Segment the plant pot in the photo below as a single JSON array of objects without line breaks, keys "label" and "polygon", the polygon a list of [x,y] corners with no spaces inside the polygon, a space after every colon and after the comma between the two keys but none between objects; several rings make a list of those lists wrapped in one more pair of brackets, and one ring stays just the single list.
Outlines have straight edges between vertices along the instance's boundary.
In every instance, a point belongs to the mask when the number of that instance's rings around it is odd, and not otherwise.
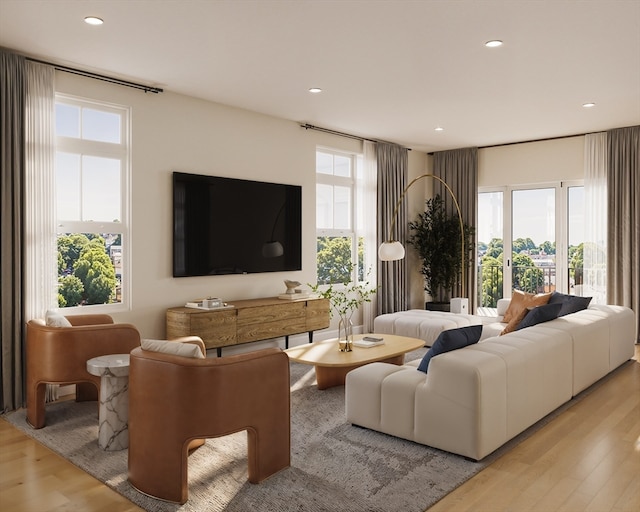
[{"label": "plant pot", "polygon": [[450,311],[450,302],[426,302],[425,305],[425,309],[429,311],[451,312]]}]

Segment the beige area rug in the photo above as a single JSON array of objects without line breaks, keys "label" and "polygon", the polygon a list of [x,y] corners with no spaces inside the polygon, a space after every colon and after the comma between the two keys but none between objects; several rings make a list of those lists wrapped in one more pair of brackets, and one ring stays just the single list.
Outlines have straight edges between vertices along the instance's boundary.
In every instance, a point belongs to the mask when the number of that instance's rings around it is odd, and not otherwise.
[{"label": "beige area rug", "polygon": [[[340,510],[344,512],[422,512],[489,464],[506,451],[559,414],[561,410],[555,412],[481,462],[475,462],[442,451],[348,424],[344,415],[344,386],[321,391],[316,389],[314,370],[309,366],[291,363],[292,465],[257,486],[247,482],[246,432],[210,440],[188,458],[189,501],[182,506],[168,503],[140,494],[127,482],[127,450],[106,453],[97,446],[97,403],[59,402],[47,405],[47,427],[35,431],[26,424],[24,409],[4,416],[11,423],[146,510],[164,512],[238,511],[285,512],[293,511],[316,512]],[[410,354],[408,360],[420,357],[425,352],[421,349]],[[561,409],[565,409],[575,403],[575,398]],[[168,403],[167,415],[172,413]]]}]

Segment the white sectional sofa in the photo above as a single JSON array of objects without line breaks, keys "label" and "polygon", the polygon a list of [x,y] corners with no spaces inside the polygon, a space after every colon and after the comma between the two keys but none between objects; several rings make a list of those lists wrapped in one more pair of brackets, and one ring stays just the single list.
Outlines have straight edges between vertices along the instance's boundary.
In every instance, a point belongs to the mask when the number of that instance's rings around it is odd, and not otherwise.
[{"label": "white sectional sofa", "polygon": [[350,423],[424,444],[476,460],[483,458],[632,357],[636,338],[634,314],[628,307],[591,305],[588,309],[501,336],[488,337],[476,344],[431,358],[427,374],[416,370],[420,360],[400,366],[383,363],[373,363],[348,372],[346,380],[346,416]]}]

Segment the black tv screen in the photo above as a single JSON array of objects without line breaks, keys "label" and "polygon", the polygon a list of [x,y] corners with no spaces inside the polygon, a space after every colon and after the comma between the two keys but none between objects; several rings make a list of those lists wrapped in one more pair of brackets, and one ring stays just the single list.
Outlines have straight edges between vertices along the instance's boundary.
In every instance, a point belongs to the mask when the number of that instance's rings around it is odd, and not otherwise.
[{"label": "black tv screen", "polygon": [[232,274],[241,274],[301,270],[301,186],[173,172],[173,277]]}]

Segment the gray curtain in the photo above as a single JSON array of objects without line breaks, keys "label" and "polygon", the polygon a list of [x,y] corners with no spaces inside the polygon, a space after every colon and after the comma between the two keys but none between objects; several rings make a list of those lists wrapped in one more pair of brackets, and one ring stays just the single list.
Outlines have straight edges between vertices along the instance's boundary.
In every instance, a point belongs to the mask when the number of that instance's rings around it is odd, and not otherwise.
[{"label": "gray curtain", "polygon": [[632,308],[636,315],[636,334],[640,333],[640,209],[637,204],[640,193],[640,125],[608,131],[608,160],[607,183],[608,218],[607,255],[607,303],[622,305]]},{"label": "gray curtain", "polygon": [[[451,189],[459,204],[463,222],[477,229],[478,160],[477,148],[473,147],[438,152],[434,153],[434,175],[443,180]],[[460,297],[466,297],[469,301],[469,313],[475,312],[476,302],[475,284],[477,277],[477,265],[472,264],[468,267],[465,277],[465,289],[460,291]],[[457,215],[454,203],[446,188],[439,182],[434,179],[434,195],[439,194],[444,201],[445,207],[452,215]],[[471,261],[476,261],[472,256]]]},{"label": "gray curtain", "polygon": [[4,412],[21,407],[23,403],[24,375],[24,343],[25,325],[23,303],[23,293],[24,278],[22,270],[24,257],[23,250],[23,199],[25,175],[25,154],[24,150],[26,89],[26,62],[24,58],[0,49],[0,192],[1,196],[0,221],[1,236],[0,249],[0,301],[2,305],[1,340],[1,397],[0,410]]},{"label": "gray curtain", "polygon": [[[400,206],[396,220],[396,226],[395,233],[389,233],[396,204],[406,187],[408,170],[408,150],[396,145],[381,143],[377,143],[376,149],[377,157],[377,175],[378,179],[377,200],[378,207],[377,230],[378,245],[383,242],[396,237],[406,248],[407,230],[407,206],[405,200]],[[398,261],[378,261],[377,275],[379,287],[377,305],[377,315],[407,310],[408,300],[407,262],[405,258]]]}]

